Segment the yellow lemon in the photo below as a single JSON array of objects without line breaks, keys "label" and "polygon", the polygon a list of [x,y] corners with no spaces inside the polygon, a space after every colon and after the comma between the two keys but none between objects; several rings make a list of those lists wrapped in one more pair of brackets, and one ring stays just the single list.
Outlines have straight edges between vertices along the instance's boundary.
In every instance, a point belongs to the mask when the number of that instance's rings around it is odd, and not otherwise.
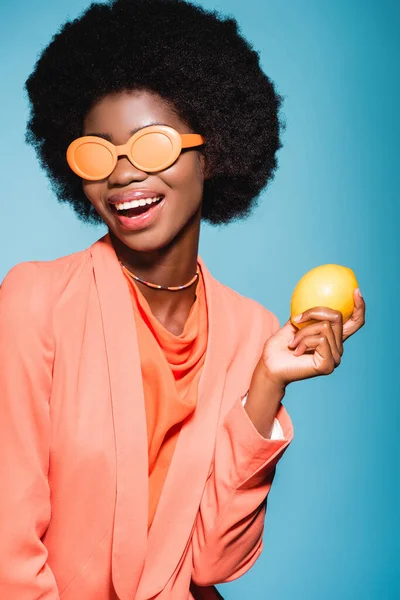
[{"label": "yellow lemon", "polygon": [[335,264],[326,264],[314,268],[307,272],[300,280],[294,289],[291,301],[291,320],[293,325],[300,329],[312,321],[297,324],[293,322],[293,318],[311,308],[319,306],[324,306],[341,312],[343,316],[343,322],[349,319],[354,309],[354,303],[353,292],[359,286],[353,271],[347,267]]}]

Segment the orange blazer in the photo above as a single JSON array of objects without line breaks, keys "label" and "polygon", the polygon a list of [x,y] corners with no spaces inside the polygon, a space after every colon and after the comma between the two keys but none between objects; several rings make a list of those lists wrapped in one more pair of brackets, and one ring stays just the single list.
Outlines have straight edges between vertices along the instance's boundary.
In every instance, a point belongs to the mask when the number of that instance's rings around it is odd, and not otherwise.
[{"label": "orange blazer", "polygon": [[293,437],[292,423],[282,404],[277,415],[284,434],[284,440],[267,440],[257,433],[241,403],[267,337],[278,327],[277,318],[258,303],[243,297],[215,280],[202,263],[209,323],[208,348],[200,382],[197,408],[182,429],[152,526],[147,532],[148,490],[148,466],[145,411],[134,316],[129,290],[108,234],[86,250],[49,262],[32,262],[16,265],[5,277],[0,293],[0,598],[10,600],[186,600],[194,597],[189,590],[191,580],[200,587],[233,580],[246,572],[260,555],[267,494],[271,487],[277,463]]}]

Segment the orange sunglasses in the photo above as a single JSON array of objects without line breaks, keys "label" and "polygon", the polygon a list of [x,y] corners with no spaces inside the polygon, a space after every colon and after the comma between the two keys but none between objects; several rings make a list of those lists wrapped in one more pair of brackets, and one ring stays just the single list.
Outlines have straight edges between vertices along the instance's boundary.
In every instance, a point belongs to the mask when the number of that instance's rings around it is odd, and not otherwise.
[{"label": "orange sunglasses", "polygon": [[133,165],[141,171],[150,172],[156,172],[165,169],[174,163],[180,154],[183,148],[190,148],[202,145],[204,141],[200,134],[180,134],[173,128],[163,125],[155,125],[142,128],[133,135],[125,145],[116,146],[102,138],[95,136],[86,136],[76,139],[69,145],[66,156],[69,166],[77,175],[84,179],[93,181],[105,179],[113,172],[120,156],[126,156]]}]

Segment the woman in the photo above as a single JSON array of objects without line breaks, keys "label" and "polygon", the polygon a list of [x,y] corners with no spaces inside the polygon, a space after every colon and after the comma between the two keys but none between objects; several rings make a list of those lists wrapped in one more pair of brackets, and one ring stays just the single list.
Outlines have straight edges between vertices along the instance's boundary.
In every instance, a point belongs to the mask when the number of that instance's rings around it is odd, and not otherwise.
[{"label": "woman", "polygon": [[311,323],[298,332],[289,321],[280,329],[274,314],[214,280],[197,254],[201,219],[219,224],[248,214],[258,194],[273,177],[279,145],[279,98],[249,44],[238,34],[236,23],[179,0],[118,0],[92,6],[76,20],[65,25],[43,52],[26,85],[31,105],[28,139],[34,146],[60,200],[70,202],[81,219],[105,222],[109,233],[84,251],[49,262],[22,263],[13,268],[3,281],[0,298],[1,419],[0,438],[8,458],[0,463],[0,597],[10,600],[105,600],[186,599],[218,596],[212,585],[242,576],[260,556],[266,503],[277,463],[294,436],[290,419],[281,402],[288,383],[332,372],[340,362],[344,341],[363,325],[365,306],[357,291],[353,316],[344,326],[340,314],[321,306],[306,312],[298,320]]}]

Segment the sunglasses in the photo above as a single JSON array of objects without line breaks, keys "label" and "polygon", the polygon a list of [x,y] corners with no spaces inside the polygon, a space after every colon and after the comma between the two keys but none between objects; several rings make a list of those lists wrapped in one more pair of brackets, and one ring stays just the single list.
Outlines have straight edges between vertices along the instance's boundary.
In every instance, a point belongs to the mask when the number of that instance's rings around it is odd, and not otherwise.
[{"label": "sunglasses", "polygon": [[84,179],[93,181],[105,179],[113,172],[120,156],[125,156],[139,170],[147,172],[157,172],[165,169],[175,162],[184,148],[190,148],[202,145],[204,141],[200,134],[180,134],[173,128],[163,125],[155,125],[142,128],[133,135],[125,145],[116,146],[102,138],[95,136],[84,136],[74,140],[68,147],[66,156],[68,164],[74,173]]}]

